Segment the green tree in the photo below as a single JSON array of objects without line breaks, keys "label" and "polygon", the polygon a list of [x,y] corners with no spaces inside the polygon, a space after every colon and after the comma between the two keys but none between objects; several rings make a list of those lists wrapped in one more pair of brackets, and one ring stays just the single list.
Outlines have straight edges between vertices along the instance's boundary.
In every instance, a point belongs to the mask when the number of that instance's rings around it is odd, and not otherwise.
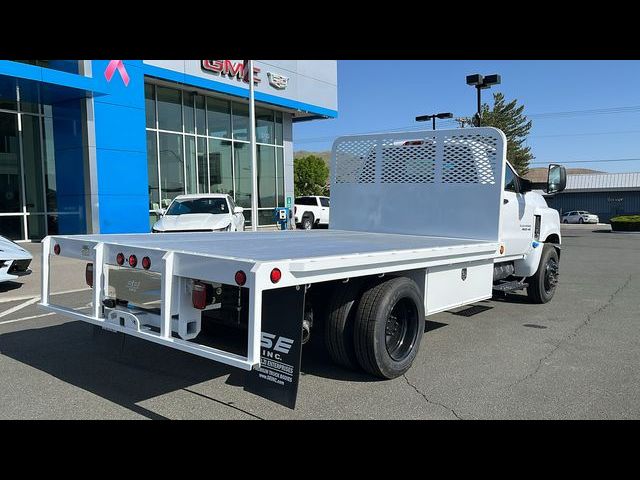
[{"label": "green tree", "polygon": [[523,113],[524,109],[524,105],[517,106],[517,98],[507,103],[503,94],[499,92],[493,94],[493,106],[491,109],[487,103],[482,105],[481,114],[481,126],[489,126],[497,128],[503,131],[507,139],[507,159],[520,175],[525,175],[528,171],[528,164],[535,158],[529,146],[525,146],[526,138],[532,126],[532,122]]},{"label": "green tree", "polygon": [[314,155],[310,155],[294,159],[294,186],[295,196],[308,195],[323,195],[327,193],[328,189],[328,185],[329,169],[323,159]]}]

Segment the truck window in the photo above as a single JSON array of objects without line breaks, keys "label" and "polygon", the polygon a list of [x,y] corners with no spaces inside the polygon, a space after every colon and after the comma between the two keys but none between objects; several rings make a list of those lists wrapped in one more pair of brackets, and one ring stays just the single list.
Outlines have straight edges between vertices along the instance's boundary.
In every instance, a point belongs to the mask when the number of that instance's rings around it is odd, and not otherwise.
[{"label": "truck window", "polygon": [[511,167],[507,163],[505,171],[505,190],[515,192],[517,192],[517,177],[515,173]]},{"label": "truck window", "polygon": [[314,197],[299,197],[295,199],[295,204],[302,205],[306,205],[317,206],[317,203]]},{"label": "truck window", "polygon": [[320,202],[322,207],[330,207],[330,205],[329,198],[320,197]]}]

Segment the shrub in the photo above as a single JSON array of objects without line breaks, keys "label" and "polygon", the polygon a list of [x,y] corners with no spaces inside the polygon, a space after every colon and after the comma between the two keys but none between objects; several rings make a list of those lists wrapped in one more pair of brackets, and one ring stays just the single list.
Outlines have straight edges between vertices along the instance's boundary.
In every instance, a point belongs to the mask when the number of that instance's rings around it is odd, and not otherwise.
[{"label": "shrub", "polygon": [[613,217],[610,219],[612,230],[617,231],[640,231],[640,215],[623,215],[619,216]]}]

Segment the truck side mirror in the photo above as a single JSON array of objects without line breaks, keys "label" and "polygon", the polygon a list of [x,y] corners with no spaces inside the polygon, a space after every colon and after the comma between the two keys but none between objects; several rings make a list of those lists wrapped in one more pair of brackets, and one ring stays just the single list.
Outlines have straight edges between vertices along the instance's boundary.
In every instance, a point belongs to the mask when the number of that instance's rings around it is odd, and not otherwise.
[{"label": "truck side mirror", "polygon": [[566,186],[566,170],[564,166],[555,164],[551,164],[549,167],[548,174],[547,185],[546,189],[547,193],[556,193],[560,192],[564,190]]}]

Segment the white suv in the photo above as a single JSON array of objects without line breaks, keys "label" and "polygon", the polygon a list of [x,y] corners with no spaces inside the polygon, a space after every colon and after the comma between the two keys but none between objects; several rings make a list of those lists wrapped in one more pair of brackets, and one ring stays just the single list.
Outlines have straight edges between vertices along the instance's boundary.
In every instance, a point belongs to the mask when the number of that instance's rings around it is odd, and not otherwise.
[{"label": "white suv", "polygon": [[580,223],[578,224],[587,223],[599,223],[599,217],[586,211],[569,211],[562,215],[561,219],[562,223]]},{"label": "white suv", "polygon": [[322,225],[328,226],[329,222],[330,202],[329,197],[321,196],[302,196],[295,198],[294,209],[294,218],[296,225],[300,228],[309,230],[317,226]]}]

